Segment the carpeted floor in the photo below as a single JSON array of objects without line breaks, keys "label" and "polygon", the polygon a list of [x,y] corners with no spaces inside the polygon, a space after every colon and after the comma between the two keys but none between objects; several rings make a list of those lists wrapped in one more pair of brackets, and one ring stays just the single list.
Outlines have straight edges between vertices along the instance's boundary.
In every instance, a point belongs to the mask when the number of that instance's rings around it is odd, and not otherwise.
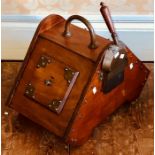
[{"label": "carpeted floor", "polygon": [[153,63],[146,64],[151,71],[151,73],[147,82],[139,99],[135,102],[121,106],[118,110],[95,129],[93,134],[87,142],[81,147],[73,148],[63,143],[60,139],[56,137],[45,129],[34,123],[28,119],[12,110],[5,107],[4,103],[5,103],[10,90],[21,65],[21,62],[2,62],[2,155],[65,155],[69,154],[74,155],[153,155],[154,151],[154,127],[153,120],[154,114],[153,91]]}]

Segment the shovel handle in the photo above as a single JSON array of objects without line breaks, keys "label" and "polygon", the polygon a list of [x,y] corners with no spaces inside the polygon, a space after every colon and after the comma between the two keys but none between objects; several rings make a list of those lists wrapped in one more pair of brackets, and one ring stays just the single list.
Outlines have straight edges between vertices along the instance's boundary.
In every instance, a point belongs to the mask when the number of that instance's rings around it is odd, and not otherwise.
[{"label": "shovel handle", "polygon": [[103,17],[108,28],[110,32],[115,45],[118,45],[119,43],[117,34],[113,23],[109,9],[102,1],[100,4],[101,6],[100,11]]}]

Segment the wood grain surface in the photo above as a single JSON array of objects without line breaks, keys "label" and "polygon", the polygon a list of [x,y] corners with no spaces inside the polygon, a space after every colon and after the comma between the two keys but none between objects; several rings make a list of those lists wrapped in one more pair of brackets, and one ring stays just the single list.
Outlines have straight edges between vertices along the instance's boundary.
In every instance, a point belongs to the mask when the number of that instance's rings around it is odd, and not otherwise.
[{"label": "wood grain surface", "polygon": [[[16,90],[12,90],[15,92],[14,97],[10,101],[10,106],[12,107],[25,116],[43,126],[57,135],[63,137],[71,117],[77,104],[75,101],[75,95],[78,102],[86,85],[89,79],[95,66],[91,61],[73,53],[60,46],[42,38],[38,38],[38,39],[27,66],[26,67],[23,76],[20,80],[20,83]],[[45,103],[47,107],[48,105],[53,99],[57,99],[61,100],[65,95],[56,95],[56,93],[67,92],[62,88],[68,83],[64,79],[64,67],[68,67],[80,72],[80,75],[76,81],[76,83],[72,89],[72,91],[67,101],[66,105],[61,113],[62,114],[57,115],[46,108],[44,108],[40,102]],[[25,92],[25,86],[30,82],[35,89],[35,100],[37,100],[37,104],[33,100],[26,97],[22,94]],[[51,63],[44,68],[35,68],[39,60],[42,55],[45,55],[51,58]],[[54,79],[54,83],[50,90],[48,90],[42,81],[50,78],[51,75]],[[61,59],[63,54],[64,60]],[[85,68],[88,68],[86,73]],[[56,62],[60,62],[57,65]],[[42,98],[39,96],[45,96]],[[61,64],[62,66],[57,66]],[[44,91],[48,91],[45,93]],[[83,84],[80,83],[83,82]],[[22,107],[21,105],[22,102]]]},{"label": "wood grain surface", "polygon": [[[129,65],[125,67],[124,75],[124,79],[121,84],[111,91],[107,93],[102,93],[102,87],[105,83],[105,80],[101,81],[100,81],[98,77],[101,70],[100,62],[99,64],[94,75],[93,75],[90,83],[86,91],[86,95],[84,95],[84,99],[80,104],[79,102],[80,107],[77,113],[75,113],[75,118],[72,123],[70,131],[66,139],[67,142],[72,145],[80,145],[84,143],[90,136],[95,127],[96,127],[103,121],[118,108],[123,104],[126,104],[136,100],[139,96],[147,79],[148,75],[148,70],[143,63],[139,61],[133,54],[130,50],[127,51],[128,63]],[[131,70],[130,66],[133,62],[135,68]],[[94,88],[96,88],[96,93],[92,93]],[[105,79],[105,73],[103,73]],[[114,69],[112,72],[114,73]],[[110,80],[113,81],[113,79]]]},{"label": "wood grain surface", "polygon": [[126,104],[120,107],[114,114],[109,117],[101,124],[94,130],[93,134],[89,140],[85,144],[80,147],[73,148],[63,143],[61,140],[45,129],[34,123],[28,119],[12,110],[11,110],[4,106],[4,102],[5,103],[10,90],[13,85],[16,76],[18,72],[22,62],[2,62],[2,154],[5,155],[65,155],[69,154],[74,155],[92,155],[90,154],[99,155],[153,155],[154,150],[153,147],[154,132],[153,131],[154,126],[153,121],[153,109],[154,105],[153,100],[153,64],[146,64],[151,71],[151,73],[147,82],[140,97],[137,101],[130,104]]}]

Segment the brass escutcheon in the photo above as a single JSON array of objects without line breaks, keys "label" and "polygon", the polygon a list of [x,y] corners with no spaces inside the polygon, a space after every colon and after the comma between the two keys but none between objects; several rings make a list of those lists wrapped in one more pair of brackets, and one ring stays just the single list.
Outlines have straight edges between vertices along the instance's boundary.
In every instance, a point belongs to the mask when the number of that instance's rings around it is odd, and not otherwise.
[{"label": "brass escutcheon", "polygon": [[52,62],[51,57],[43,55],[39,58],[38,64],[35,66],[38,68],[44,67],[42,68],[46,67],[46,65]]},{"label": "brass escutcheon", "polygon": [[25,92],[24,94],[29,97],[31,98],[35,98],[34,94],[35,90],[35,89],[31,83],[28,83],[26,87]]},{"label": "brass escutcheon", "polygon": [[64,77],[67,81],[69,85],[70,84],[73,77],[75,73],[73,70],[67,67],[65,68],[64,69]]},{"label": "brass escutcheon", "polygon": [[60,104],[62,103],[62,101],[57,99],[53,99],[48,105],[48,108],[53,111],[56,112],[57,112],[58,109]]}]

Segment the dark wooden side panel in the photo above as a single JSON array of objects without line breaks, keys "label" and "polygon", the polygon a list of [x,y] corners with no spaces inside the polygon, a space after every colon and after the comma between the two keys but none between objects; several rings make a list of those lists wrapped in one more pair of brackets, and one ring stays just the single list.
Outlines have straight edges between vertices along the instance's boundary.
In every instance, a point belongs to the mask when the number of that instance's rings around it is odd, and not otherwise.
[{"label": "dark wooden side panel", "polygon": [[[91,77],[95,67],[93,62],[83,57],[65,49],[58,45],[48,40],[41,37],[40,37],[37,42],[32,55],[23,75],[20,82],[14,97],[13,97],[11,106],[19,112],[48,129],[52,132],[59,136],[63,137],[64,134],[70,120],[77,104],[88,82],[90,77]],[[28,83],[31,81],[35,82],[36,81],[35,85],[36,89],[40,84],[37,79],[33,79],[32,80],[34,71],[37,70],[36,66],[38,62],[38,61],[42,54],[46,54],[51,57],[54,58],[59,61],[66,64],[66,66],[70,66],[72,67],[77,71],[79,71],[79,75],[75,83],[75,85],[72,89],[71,93],[68,98],[67,102],[66,102],[63,110],[60,114],[56,114],[45,108],[43,106],[24,96],[26,85]],[[47,91],[45,95],[49,97],[53,95],[53,91]],[[43,74],[41,75],[46,78],[47,78],[47,73],[46,71],[46,75],[42,69],[42,72],[37,72],[37,74]],[[62,91],[61,84],[61,80],[59,84],[61,86],[54,91],[58,91],[56,92]],[[50,68],[51,67],[47,68],[51,72]],[[57,70],[53,70],[54,73]],[[39,87],[40,92],[41,94],[41,91]],[[40,75],[39,76],[36,77],[40,77]],[[54,61],[53,64],[54,66]]]},{"label": "dark wooden side panel", "polygon": [[[90,85],[89,85],[86,96],[84,98],[77,115],[70,130],[68,137],[66,139],[67,142],[73,145],[80,145],[86,141],[89,137],[92,132],[93,129],[104,119],[115,110],[122,104],[126,102],[130,102],[136,99],[139,95],[147,79],[149,72],[149,71],[132,53],[129,49],[128,50],[127,55],[128,53],[129,64],[125,71],[125,78],[123,83],[122,83],[110,92],[107,94],[102,93],[101,90],[102,83],[99,79],[100,65],[100,63],[93,78]],[[96,86],[96,92],[93,93],[93,88],[95,88]]]}]

